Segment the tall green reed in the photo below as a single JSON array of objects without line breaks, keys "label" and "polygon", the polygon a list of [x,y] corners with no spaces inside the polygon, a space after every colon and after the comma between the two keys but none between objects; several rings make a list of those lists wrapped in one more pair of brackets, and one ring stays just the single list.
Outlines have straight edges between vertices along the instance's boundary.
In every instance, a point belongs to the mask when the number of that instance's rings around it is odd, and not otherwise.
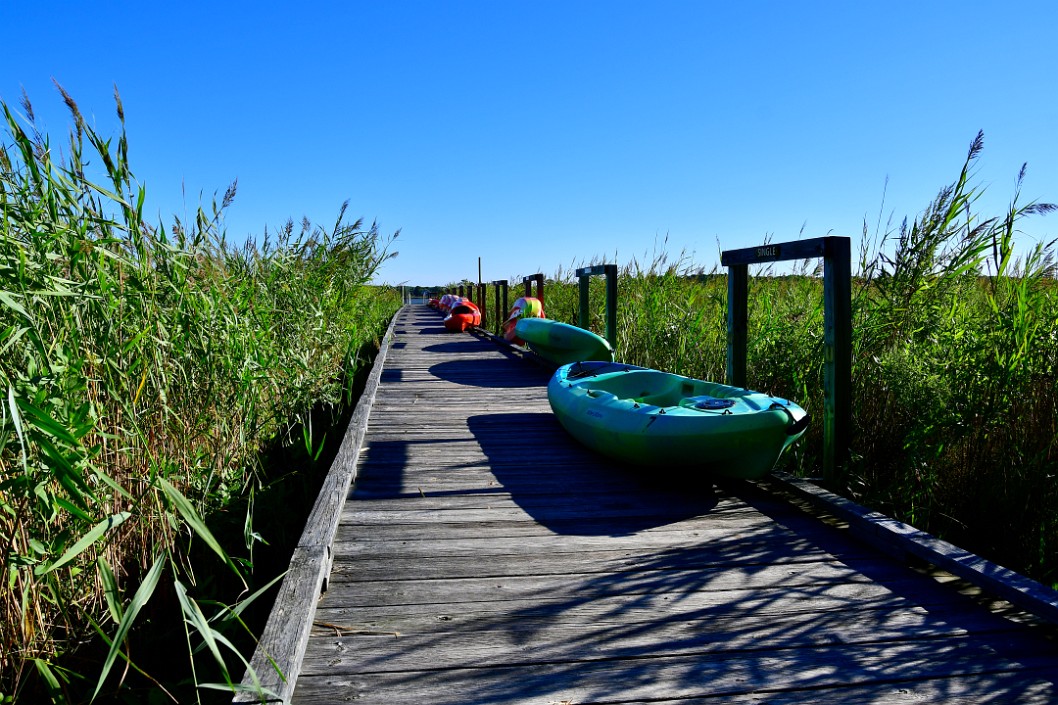
[{"label": "tall green reed", "polygon": [[1045,527],[1055,505],[1053,337],[1058,329],[1058,303],[1049,274],[1055,243],[1037,244],[1021,261],[1012,257],[1017,224],[1023,217],[1054,212],[1055,205],[1043,203],[1018,204],[1023,167],[1008,211],[1000,216],[984,218],[973,212],[981,191],[970,183],[971,170],[984,145],[981,133],[973,141],[958,179],[940,192],[919,219],[883,234],[879,253],[861,264],[865,276],[855,302],[857,337],[855,369],[862,395],[856,406],[860,437],[862,494],[900,516],[993,554],[1002,553],[1006,562],[1052,582],[1058,575],[1052,556],[1057,536]]},{"label": "tall green reed", "polygon": [[[204,519],[256,487],[255,456],[271,439],[289,433],[317,402],[336,403],[349,394],[345,373],[356,367],[361,349],[378,337],[400,302],[397,292],[368,285],[393,243],[374,225],[346,222],[344,204],[332,229],[288,223],[262,245],[231,246],[220,227],[222,214],[235,197],[236,184],[187,222],[151,225],[144,216],[145,191],[130,171],[122,103],[114,92],[122,128],[116,144],[88,127],[73,99],[59,87],[74,120],[64,157],[35,129],[31,103],[23,96],[24,123],[2,102],[7,131],[0,149],[0,543],[4,559],[0,597],[0,699],[21,693],[33,671],[56,703],[112,691],[138,663],[129,637],[140,620],[153,618],[151,598],[160,591],[176,598],[191,674],[202,673],[204,659],[223,682],[196,686],[236,688],[245,660],[231,642],[231,631],[245,628],[240,615],[254,595],[243,594],[233,605],[204,603],[199,595],[203,580],[190,562],[191,546],[199,545],[244,586],[253,561],[230,555]],[[100,673],[79,673],[63,665],[62,655],[75,650],[94,632],[107,645]],[[247,516],[245,538],[248,556],[255,542],[266,539]]]}]

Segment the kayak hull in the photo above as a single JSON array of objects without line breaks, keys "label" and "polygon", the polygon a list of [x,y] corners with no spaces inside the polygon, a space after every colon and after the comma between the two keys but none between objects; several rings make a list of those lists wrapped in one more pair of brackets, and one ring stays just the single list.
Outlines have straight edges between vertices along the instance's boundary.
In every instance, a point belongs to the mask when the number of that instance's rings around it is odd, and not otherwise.
[{"label": "kayak hull", "polygon": [[621,461],[691,473],[704,471],[720,476],[749,479],[762,477],[771,471],[782,452],[803,434],[809,418],[801,407],[790,401],[755,392],[630,365],[590,363],[565,364],[556,371],[548,386],[548,400],[561,425],[577,440],[598,452]]},{"label": "kayak hull", "polygon": [[468,300],[463,300],[453,306],[443,322],[446,329],[452,332],[463,332],[474,326],[479,326],[481,322],[481,316],[480,309],[473,303]]},{"label": "kayak hull", "polygon": [[502,332],[504,339],[516,345],[522,345],[526,343],[515,335],[515,328],[518,320],[522,318],[544,318],[543,303],[536,297],[521,297],[516,300],[511,308],[507,318],[502,327]]},{"label": "kayak hull", "polygon": [[605,361],[612,361],[614,356],[613,350],[605,339],[589,331],[567,324],[543,318],[519,318],[514,328],[515,336],[524,341],[535,353],[559,366],[574,362],[590,360]]}]

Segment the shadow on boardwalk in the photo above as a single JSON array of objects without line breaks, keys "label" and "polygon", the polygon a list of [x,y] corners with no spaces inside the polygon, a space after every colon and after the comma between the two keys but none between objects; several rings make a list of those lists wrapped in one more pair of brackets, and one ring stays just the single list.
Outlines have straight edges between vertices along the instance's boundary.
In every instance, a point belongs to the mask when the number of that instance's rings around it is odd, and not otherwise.
[{"label": "shadow on boardwalk", "polygon": [[[664,698],[714,697],[723,702],[963,702],[986,703],[1051,702],[1058,692],[1052,671],[1056,652],[1052,643],[1027,637],[1007,621],[972,608],[950,590],[916,578],[902,566],[874,554],[745,484],[732,487],[749,506],[729,502],[731,488],[615,467],[570,444],[552,415],[519,413],[472,416],[467,422],[504,490],[532,518],[558,535],[624,537],[711,513],[722,528],[702,531],[699,541],[597,565],[586,552],[581,568],[567,576],[535,576],[541,585],[517,594],[528,605],[495,615],[467,602],[468,615],[449,629],[407,644],[407,661],[435,666],[402,673],[404,661],[363,662],[365,671],[377,670],[394,694],[404,690],[438,694],[473,681],[474,687],[442,701],[465,703],[548,702],[620,702]],[[475,652],[464,640],[476,640],[478,657],[452,662],[441,655],[452,651]],[[763,513],[769,521],[747,521],[747,507]],[[547,467],[560,461],[565,470],[557,474]]]},{"label": "shadow on boardwalk", "polygon": [[626,536],[705,514],[716,506],[716,496],[710,490],[690,493],[646,481],[641,475],[600,462],[594,454],[571,441],[551,413],[501,413],[471,416],[466,422],[489,462],[489,466],[502,487],[533,520],[557,534],[582,535]]},{"label": "shadow on boardwalk", "polygon": [[[720,702],[725,703],[1058,703],[1055,644],[995,615],[750,485],[683,476],[657,468],[632,470],[601,459],[571,440],[540,400],[548,373],[502,356],[481,359],[486,351],[477,341],[437,340],[393,387],[394,399],[414,400],[421,410],[389,402],[387,422],[412,409],[416,421],[393,429],[381,423],[367,450],[348,526],[342,528],[333,586],[324,599],[317,648],[307,665],[303,702],[450,703],[454,705]],[[452,390],[423,379],[422,369],[466,393],[446,416],[444,404]]]}]

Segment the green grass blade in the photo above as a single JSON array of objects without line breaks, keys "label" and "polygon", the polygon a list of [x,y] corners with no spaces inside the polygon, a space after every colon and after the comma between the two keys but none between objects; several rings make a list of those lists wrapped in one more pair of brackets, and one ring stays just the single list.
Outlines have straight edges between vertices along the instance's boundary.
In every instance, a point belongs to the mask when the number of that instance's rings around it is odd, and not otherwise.
[{"label": "green grass blade", "polygon": [[162,477],[158,481],[169,501],[185,521],[194,531],[231,569],[234,573],[242,579],[241,573],[233,561],[214,536],[196,510],[181,492]]},{"label": "green grass blade", "polygon": [[237,684],[228,685],[221,683],[202,683],[198,685],[198,688],[225,691],[237,693],[252,693],[258,696],[262,702],[270,702],[280,700],[280,696],[275,692],[269,689],[260,686]]},{"label": "green grass blade", "polygon": [[231,679],[224,659],[220,651],[218,643],[219,634],[213,630],[197,603],[188,595],[183,584],[177,581],[175,585],[176,591],[185,620],[202,639],[204,644],[208,647],[220,669],[226,681],[231,685]]},{"label": "green grass blade", "polygon": [[0,303],[4,304],[13,311],[17,313],[24,318],[31,321],[32,318],[26,309],[19,303],[15,299],[9,292],[0,291]]},{"label": "green grass blade", "polygon": [[166,562],[165,556],[160,554],[156,559],[152,567],[137,590],[129,604],[115,634],[91,699],[94,703],[117,657],[120,648],[140,611],[153,595]]},{"label": "green grass blade", "polygon": [[32,422],[36,428],[68,444],[75,445],[77,440],[64,425],[54,419],[44,410],[19,397],[16,401],[25,419]]},{"label": "green grass blade", "polygon": [[96,477],[103,482],[114,491],[124,498],[131,501],[135,499],[132,494],[108,475],[97,468],[90,466]]},{"label": "green grass blade", "polygon": [[15,394],[15,390],[13,386],[8,386],[8,410],[20,442],[23,466],[26,470],[28,467],[28,459],[25,434],[22,423]]},{"label": "green grass blade", "polygon": [[[135,671],[151,682],[175,704],[180,702],[155,678],[145,671],[128,657],[128,655],[120,651],[120,648],[117,653],[122,659],[126,663]],[[114,645],[114,641],[104,632],[99,624],[89,616],[88,620],[95,632],[109,648]]]},{"label": "green grass blade", "polygon": [[[245,667],[245,671],[251,680],[253,685],[247,686],[240,683],[235,683],[228,679],[226,684],[212,683],[204,683],[198,684],[198,688],[229,690],[233,693],[244,692],[252,692],[259,695],[266,694],[275,694],[261,686],[260,679],[250,663],[230,641],[220,633],[214,633],[216,639],[235,654]],[[224,673],[227,679],[227,672],[225,668]]]},{"label": "green grass blade", "polygon": [[232,615],[238,616],[258,598],[267,591],[274,585],[280,581],[286,575],[288,571],[284,571],[249,596],[239,601],[235,607],[228,610]]},{"label": "green grass blade", "polygon": [[124,615],[124,610],[120,598],[120,592],[116,577],[111,567],[104,557],[100,556],[97,560],[97,569],[104,587],[104,594],[111,616],[115,623],[120,623]]},{"label": "green grass blade", "polygon": [[59,558],[52,564],[40,567],[39,571],[34,571],[40,576],[46,575],[65,565],[82,553],[90,546],[94,544],[105,534],[122,523],[132,515],[126,511],[113,515],[98,523]]},{"label": "green grass blade", "polygon": [[57,496],[53,498],[53,502],[59,507],[83,521],[89,523],[97,520],[89,515],[76,505],[62,497]]},{"label": "green grass blade", "polygon": [[64,702],[63,690],[58,678],[48,662],[39,658],[34,658],[32,660],[37,671],[43,680],[53,703],[60,703]]}]

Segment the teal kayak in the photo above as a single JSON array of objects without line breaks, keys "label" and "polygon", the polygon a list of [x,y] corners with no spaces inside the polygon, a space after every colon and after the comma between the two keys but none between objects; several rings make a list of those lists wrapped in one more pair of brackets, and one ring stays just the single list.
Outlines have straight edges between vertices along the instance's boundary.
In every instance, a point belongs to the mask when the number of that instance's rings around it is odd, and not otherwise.
[{"label": "teal kayak", "polygon": [[641,465],[665,466],[684,470],[702,469],[718,475],[737,478],[759,478],[771,471],[781,453],[804,433],[810,418],[800,406],[787,400],[743,389],[621,363],[584,362],[564,365],[557,370],[548,384],[548,399],[559,422],[577,440],[592,449],[616,459]]},{"label": "teal kayak", "polygon": [[544,318],[520,318],[514,327],[514,335],[525,342],[532,351],[558,365],[588,360],[612,361],[614,357],[613,351],[607,340],[587,330],[567,324]]}]

